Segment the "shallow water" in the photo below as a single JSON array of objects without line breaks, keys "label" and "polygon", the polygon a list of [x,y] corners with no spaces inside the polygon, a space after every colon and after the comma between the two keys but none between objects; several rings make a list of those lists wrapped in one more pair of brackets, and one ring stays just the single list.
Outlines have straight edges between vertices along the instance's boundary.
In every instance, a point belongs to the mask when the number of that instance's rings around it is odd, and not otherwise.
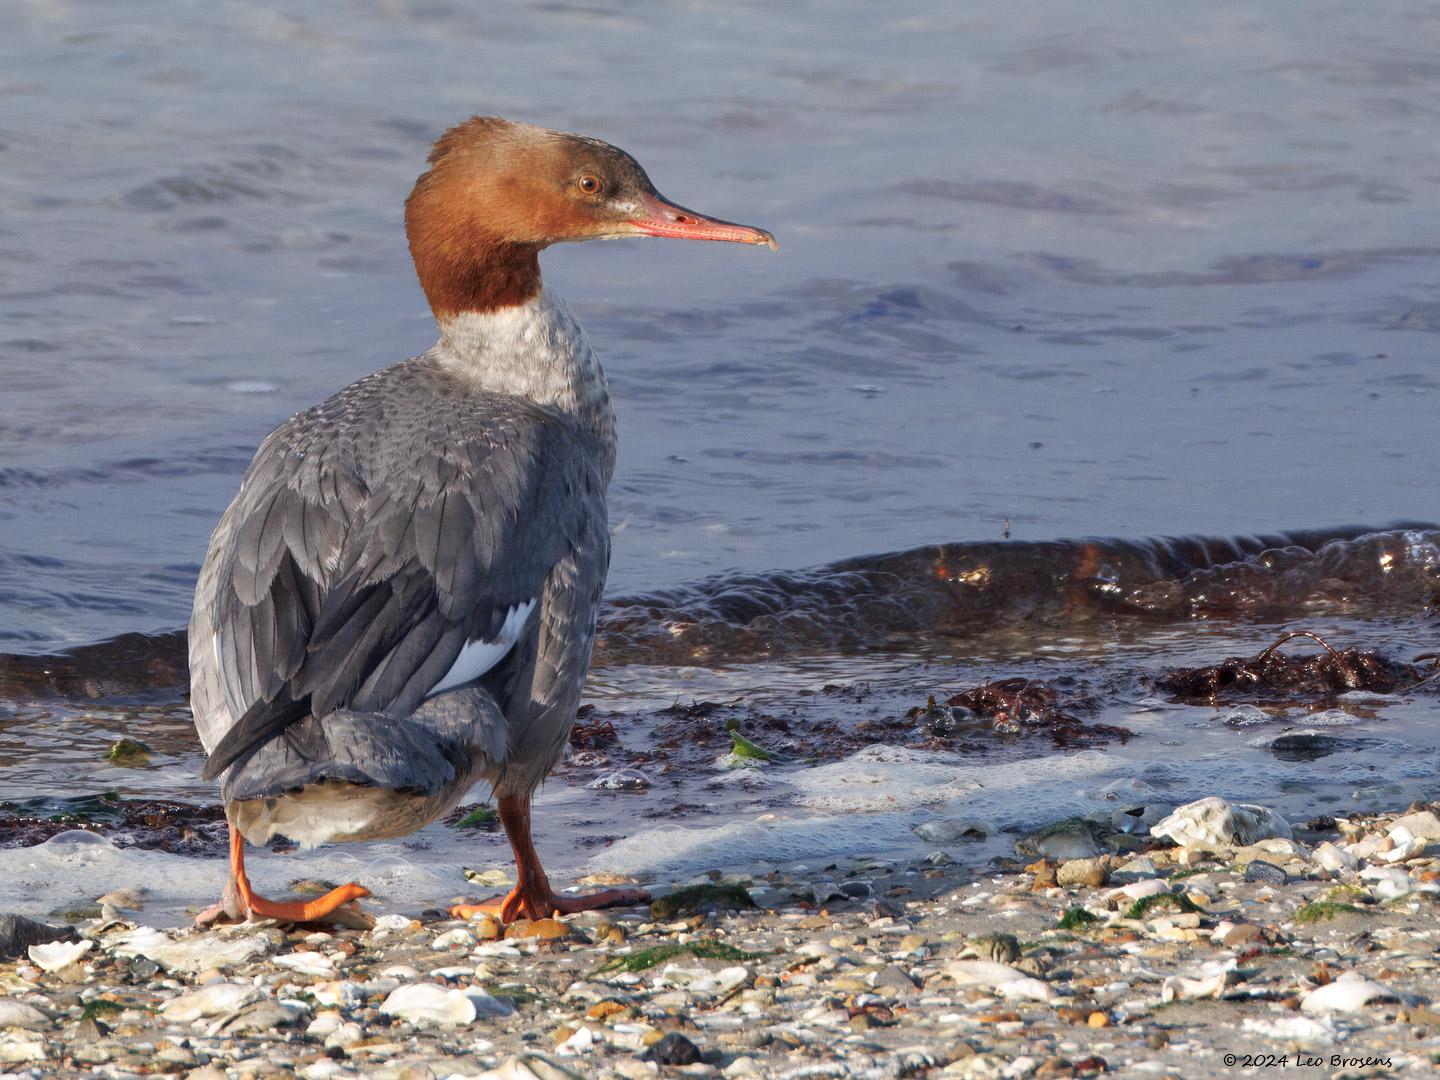
[{"label": "shallow water", "polygon": [[[1108,817],[1145,807],[1162,809],[1217,793],[1274,807],[1294,820],[1396,808],[1433,795],[1440,768],[1434,690],[1388,695],[1353,693],[1314,707],[1182,706],[1148,690],[1143,676],[1169,667],[1258,652],[1280,628],[1262,624],[1239,628],[1207,624],[1162,632],[1075,634],[1025,648],[1012,638],[989,656],[891,654],[882,658],[815,657],[801,662],[686,669],[632,665],[597,674],[590,699],[620,730],[620,743],[573,754],[540,792],[536,818],[542,855],[560,883],[587,873],[619,873],[666,884],[713,868],[764,869],[801,864],[822,881],[827,867],[867,856],[914,858],[938,849],[980,868],[1028,831],[1075,813]],[[24,741],[41,757],[38,766],[7,763],[7,789],[26,796],[52,792],[58,765],[68,763],[64,791],[112,790],[210,801],[214,792],[197,778],[201,760],[183,711],[18,710],[5,742]],[[948,747],[923,749],[880,743],[831,757],[802,727],[818,717],[843,727],[904,711],[991,677],[1053,678],[1077,673],[1103,705],[1087,722],[1124,726],[1132,737],[1103,739],[1088,747],[1056,746],[1043,731],[1001,737],[978,726]],[[184,922],[186,907],[215,895],[224,877],[221,860],[117,848],[106,839],[65,833],[40,846],[0,851],[0,906],[38,916],[74,908],[98,893],[93,883],[149,882],[148,921]],[[356,878],[374,890],[376,909],[411,911],[477,890],[463,881],[462,868],[509,870],[509,853],[502,834],[456,829],[437,822],[401,842],[328,847],[302,854],[256,851],[250,861],[260,888],[280,892],[297,877]],[[662,713],[675,700],[720,703],[714,720],[683,729],[712,736],[708,751],[660,754],[637,767],[631,750],[646,752],[675,730]],[[1414,621],[1320,618],[1309,623],[1338,644],[1405,650],[1417,634]],[[819,750],[820,761],[733,768],[713,738],[732,715],[756,739],[795,758]],[[147,769],[117,769],[103,762],[104,747],[119,734],[142,735],[155,752]],[[935,841],[914,830],[938,822],[978,823],[986,837]],[[597,783],[619,771],[644,777],[638,790],[597,790]],[[776,734],[774,719],[794,725],[793,735]]]},{"label": "shallow water", "polygon": [[[1392,691],[1255,697],[1183,704],[1156,682],[1170,670],[1254,655],[1297,624],[1345,649],[1367,649],[1402,665],[1433,637],[1440,572],[1440,530],[1404,530],[1300,546],[1236,543],[948,545],[794,574],[712,579],[645,598],[621,598],[606,609],[582,727],[614,734],[577,740],[538,798],[539,848],[560,881],[591,872],[668,882],[710,869],[805,864],[812,870],[870,855],[919,856],[938,847],[980,868],[1029,830],[1071,815],[1157,814],[1208,794],[1261,802],[1297,819],[1398,807],[1432,794],[1440,771],[1440,736],[1434,723],[1440,671],[1423,660]],[[111,643],[57,657],[0,661],[0,764],[9,797],[32,819],[93,808],[74,799],[102,792],[209,803],[213,798],[185,704],[178,637]],[[122,828],[111,841],[66,832],[40,845],[0,851],[0,903],[35,915],[75,909],[95,878],[156,880],[148,917],[181,922],[185,907],[217,888],[221,861],[133,849]],[[434,824],[400,842],[254,856],[261,888],[281,889],[296,876],[360,877],[384,906],[410,911],[466,892],[462,869],[506,869],[510,857],[502,834]],[[1074,724],[1023,723],[1013,734],[978,719],[942,733],[913,712],[984,682],[1019,677],[1052,683]],[[150,758],[137,768],[109,763],[105,750],[120,737],[144,740]],[[782,759],[761,765],[730,756],[732,726]],[[925,826],[976,823],[984,839],[934,837]],[[888,608],[897,598],[914,623],[843,617]],[[1314,642],[1286,643],[1286,654],[1314,654]],[[941,581],[931,570],[938,561],[956,574]],[[988,605],[967,593],[998,592]]]},{"label": "shallow water", "polygon": [[[774,230],[781,251],[642,242],[564,247],[545,256],[546,281],[576,306],[608,368],[622,423],[612,595],[653,594],[715,573],[803,567],[920,544],[1075,536],[1221,535],[1440,517],[1436,424],[1440,246],[1416,224],[1437,219],[1440,14],[1425,4],[1312,6],[1304,20],[1236,0],[1165,13],[1139,2],[1045,3],[990,14],[918,4],[463,5],[443,3],[292,4],[282,13],[240,3],[96,5],[37,0],[7,14],[0,65],[0,651],[34,653],[183,624],[199,556],[256,443],[278,420],[370,370],[428,347],[434,332],[404,253],[399,207],[438,129],[472,112],[492,112],[605,137],[635,152],[662,191],[685,204]],[[192,740],[174,700],[122,705],[99,684],[100,700],[81,709],[39,699],[1,704],[0,793],[123,788],[201,795]],[[722,648],[690,659],[706,667],[607,668],[595,681],[596,698],[684,697],[728,684],[757,695],[837,680],[878,682],[908,700],[923,682],[977,679],[1067,642],[1052,625],[967,646],[952,660],[837,655],[828,674],[772,657],[731,671]],[[1348,612],[1327,598],[1318,624],[1352,644],[1383,636],[1402,655],[1434,648],[1434,625],[1418,612]],[[158,753],[154,770],[96,773],[90,749],[138,724]],[[1212,646],[1168,625],[1138,647],[1145,664],[1190,663]],[[1422,703],[1387,702],[1375,721],[1429,762]],[[1247,756],[1246,732],[1199,722],[1184,728],[1184,753]],[[552,782],[546,798],[613,827],[612,797]],[[1100,751],[1099,774],[1162,745],[1157,730],[1131,724],[1142,737]],[[1220,652],[1258,649],[1273,628],[1213,629]],[[1301,595],[1277,610],[1232,613],[1292,625],[1308,609]],[[1274,771],[1233,783],[1238,794],[1279,782]],[[1076,654],[1104,669],[1110,647]],[[790,825],[806,838],[843,833]]]}]

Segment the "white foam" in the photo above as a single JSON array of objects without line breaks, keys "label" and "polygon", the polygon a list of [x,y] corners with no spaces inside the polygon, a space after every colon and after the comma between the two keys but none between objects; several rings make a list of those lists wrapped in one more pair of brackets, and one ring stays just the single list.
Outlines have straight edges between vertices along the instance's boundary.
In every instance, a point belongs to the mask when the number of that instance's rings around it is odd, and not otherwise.
[{"label": "white foam", "polygon": [[[918,824],[952,813],[998,821],[1001,827],[1019,832],[1076,813],[1112,811],[1117,805],[1108,792],[1134,778],[1116,772],[1129,767],[1102,753],[1089,750],[1001,764],[972,764],[960,755],[873,745],[839,762],[784,773],[802,813],[772,811],[715,825],[665,826],[632,834],[593,856],[588,865],[595,870],[634,874],[676,873],[712,867],[785,863],[801,859],[835,858],[876,853],[921,854],[927,845],[912,833]],[[1004,847],[1013,837],[993,837],[985,852]]]},{"label": "white foam", "polygon": [[835,812],[884,812],[948,803],[958,798],[975,796],[983,787],[957,757],[882,745],[869,746],[842,761],[802,771],[788,778],[797,791],[797,803],[811,809]]},{"label": "white foam", "polygon": [[[219,899],[226,877],[226,861],[219,858],[199,858],[133,848],[118,848],[103,836],[77,831],[63,833],[36,847],[0,850],[0,911],[53,921],[52,912],[85,906],[107,892],[142,880],[148,886],[145,907],[138,917],[149,925],[176,925],[190,921],[186,909],[203,907]],[[459,868],[446,858],[426,866],[373,845],[354,848],[327,848],[299,855],[282,855],[252,848],[247,857],[247,870],[258,892],[275,898],[290,895],[290,882],[300,877],[360,881],[376,895],[366,906],[379,910],[415,911],[466,889]]]}]

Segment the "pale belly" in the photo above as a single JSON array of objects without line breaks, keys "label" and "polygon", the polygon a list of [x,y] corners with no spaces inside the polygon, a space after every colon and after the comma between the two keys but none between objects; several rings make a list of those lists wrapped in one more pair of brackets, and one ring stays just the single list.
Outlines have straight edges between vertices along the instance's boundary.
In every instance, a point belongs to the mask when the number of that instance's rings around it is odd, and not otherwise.
[{"label": "pale belly", "polygon": [[461,801],[469,784],[453,784],[437,795],[426,796],[383,788],[328,781],[286,795],[235,801],[228,806],[231,820],[251,844],[263,845],[278,833],[309,849],[324,843],[398,838],[409,834],[449,812]]}]

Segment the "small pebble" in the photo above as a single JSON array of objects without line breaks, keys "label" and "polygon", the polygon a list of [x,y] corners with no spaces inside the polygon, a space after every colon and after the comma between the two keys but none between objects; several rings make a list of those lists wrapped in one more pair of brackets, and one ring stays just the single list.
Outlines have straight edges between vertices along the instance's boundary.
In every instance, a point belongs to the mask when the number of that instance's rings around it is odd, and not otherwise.
[{"label": "small pebble", "polygon": [[700,1050],[689,1038],[678,1032],[670,1032],[654,1044],[650,1049],[647,1058],[660,1065],[677,1066],[686,1066],[700,1063],[703,1059]]},{"label": "small pebble", "polygon": [[1260,860],[1253,860],[1247,866],[1244,877],[1246,882],[1261,882],[1278,885],[1286,885],[1289,879],[1288,874],[1282,868],[1271,863]]}]

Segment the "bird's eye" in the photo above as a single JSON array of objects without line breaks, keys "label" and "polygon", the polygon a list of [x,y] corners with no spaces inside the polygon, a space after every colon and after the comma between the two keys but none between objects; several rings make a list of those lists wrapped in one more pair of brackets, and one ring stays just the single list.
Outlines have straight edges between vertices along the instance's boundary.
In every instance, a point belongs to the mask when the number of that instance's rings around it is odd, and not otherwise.
[{"label": "bird's eye", "polygon": [[586,174],[579,177],[576,183],[579,189],[584,193],[590,195],[594,195],[599,193],[602,187],[600,179],[593,175]]}]

